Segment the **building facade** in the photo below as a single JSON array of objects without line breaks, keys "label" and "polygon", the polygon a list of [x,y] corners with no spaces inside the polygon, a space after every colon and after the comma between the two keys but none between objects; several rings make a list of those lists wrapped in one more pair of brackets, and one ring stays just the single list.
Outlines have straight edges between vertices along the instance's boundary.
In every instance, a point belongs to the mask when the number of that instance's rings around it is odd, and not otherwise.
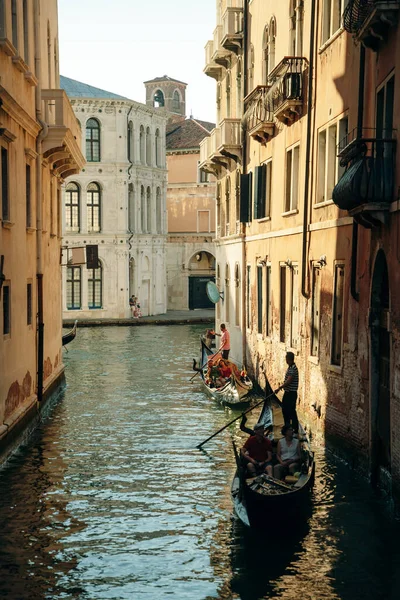
[{"label": "building facade", "polygon": [[[400,496],[400,448],[398,437],[400,391],[398,380],[399,309],[395,292],[398,285],[398,196],[400,165],[396,149],[400,95],[396,86],[400,57],[399,2],[319,0],[315,2],[292,0],[279,5],[269,0],[217,2],[217,27],[206,47],[206,73],[216,78],[220,108],[216,130],[201,144],[201,166],[217,172],[217,279],[225,298],[217,317],[229,323],[247,366],[263,386],[266,378],[273,388],[284,378],[286,350],[293,350],[300,373],[299,406],[313,431],[333,441],[369,472],[373,480]],[[234,145],[226,136],[227,118],[233,114],[240,120],[238,174],[235,204],[225,189],[232,186]],[[234,113],[241,101],[232,95],[239,62],[242,109]],[[237,238],[229,225],[239,222]],[[235,286],[229,284],[236,269]],[[233,347],[232,354],[239,355],[238,347]]]},{"label": "building facade", "polygon": [[[166,313],[166,190],[167,182],[165,149],[166,116],[144,105],[62,76],[61,82],[68,95],[85,136],[82,149],[88,164],[79,176],[68,178],[63,194],[64,267],[63,274],[63,319],[80,318],[90,319],[113,318],[125,318],[130,316],[129,297],[133,294],[138,297],[143,315]],[[98,267],[93,269],[72,260],[73,251],[90,245],[98,247]]]},{"label": "building facade", "polygon": [[165,111],[168,116],[166,135],[166,155],[168,175],[167,200],[168,235],[167,240],[167,257],[168,309],[173,310],[204,308],[213,306],[206,293],[207,282],[215,280],[215,250],[214,246],[215,226],[215,182],[213,177],[199,169],[200,143],[214,129],[214,124],[186,117],[186,83],[164,76],[145,82],[146,90],[146,104]]},{"label": "building facade", "polygon": [[47,400],[60,391],[64,378],[62,351],[61,278],[60,256],[61,242],[61,186],[65,178],[80,171],[85,162],[80,148],[81,132],[68,99],[59,84],[57,2],[53,0],[31,2],[0,2],[0,149],[1,157],[0,180],[1,207],[0,224],[0,305],[2,329],[0,339],[0,459],[5,459],[21,439],[28,427],[34,423]]}]

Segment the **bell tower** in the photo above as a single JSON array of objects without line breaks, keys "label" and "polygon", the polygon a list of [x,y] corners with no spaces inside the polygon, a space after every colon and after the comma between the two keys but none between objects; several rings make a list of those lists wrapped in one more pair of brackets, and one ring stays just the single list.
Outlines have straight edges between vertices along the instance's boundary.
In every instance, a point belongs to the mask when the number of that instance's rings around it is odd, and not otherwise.
[{"label": "bell tower", "polygon": [[172,115],[176,115],[185,118],[186,116],[186,100],[185,96],[187,84],[164,75],[163,77],[158,77],[152,80],[146,81],[144,83],[146,90],[146,105],[156,108],[163,108]]}]

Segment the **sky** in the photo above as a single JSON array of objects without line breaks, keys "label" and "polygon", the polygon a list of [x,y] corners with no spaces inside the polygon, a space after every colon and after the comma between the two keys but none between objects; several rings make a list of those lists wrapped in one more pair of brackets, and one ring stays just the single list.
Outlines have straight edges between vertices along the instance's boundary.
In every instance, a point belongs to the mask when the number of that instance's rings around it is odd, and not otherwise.
[{"label": "sky", "polygon": [[216,0],[111,0],[58,0],[60,61],[60,74],[145,104],[145,92],[144,81],[166,75],[188,84],[186,95],[186,114],[202,120],[214,122],[216,117],[215,96],[215,80],[202,73],[205,66],[205,44],[212,38],[216,22]]}]

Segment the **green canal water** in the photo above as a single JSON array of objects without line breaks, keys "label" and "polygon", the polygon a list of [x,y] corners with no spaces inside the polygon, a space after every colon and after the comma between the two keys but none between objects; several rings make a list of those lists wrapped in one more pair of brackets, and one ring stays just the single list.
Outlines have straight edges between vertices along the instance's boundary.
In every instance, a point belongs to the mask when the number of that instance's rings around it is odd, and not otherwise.
[{"label": "green canal water", "polygon": [[400,598],[400,576],[399,525],[387,518],[385,503],[345,466],[320,447],[315,448],[317,460],[316,481],[308,520],[274,532],[250,532],[233,516],[229,489],[235,466],[230,436],[240,437],[236,426],[216,437],[200,451],[194,447],[236,415],[204,396],[197,377],[191,384],[191,357],[197,357],[199,334],[204,326],[177,326],[116,327],[81,329],[65,355],[67,385],[64,395],[30,441],[0,473],[0,598],[10,600],[126,600],[294,599],[394,600]]}]

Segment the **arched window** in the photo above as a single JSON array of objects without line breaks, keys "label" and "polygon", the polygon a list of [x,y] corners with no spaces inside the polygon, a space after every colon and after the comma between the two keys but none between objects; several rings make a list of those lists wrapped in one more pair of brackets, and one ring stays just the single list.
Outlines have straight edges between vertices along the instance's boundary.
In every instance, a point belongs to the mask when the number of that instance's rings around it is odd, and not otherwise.
[{"label": "arched window", "polygon": [[90,118],[86,124],[86,158],[88,162],[100,162],[100,125],[96,118]]},{"label": "arched window", "polygon": [[248,84],[249,88],[248,88],[250,91],[253,90],[254,84],[254,47],[252,43],[250,46],[249,58],[248,69]]},{"label": "arched window", "polygon": [[141,187],[141,232],[144,233],[146,232],[146,211],[145,196],[145,192],[143,184]]},{"label": "arched window", "polygon": [[269,66],[269,29],[267,25],[264,30],[263,38],[262,53],[262,82],[265,86],[268,82]]},{"label": "arched window", "polygon": [[141,164],[145,164],[145,134],[143,125],[141,125],[140,128],[140,162]]},{"label": "arched window", "polygon": [[236,264],[235,267],[235,283],[234,281],[235,287],[235,325],[238,326],[240,325],[240,304],[241,300],[240,283],[240,271],[239,264]]},{"label": "arched window", "polygon": [[65,217],[66,231],[75,232],[80,232],[80,189],[77,183],[73,182],[67,184],[65,195]]},{"label": "arched window", "polygon": [[94,269],[88,269],[88,309],[97,309],[102,308],[103,270],[99,260],[98,268]]},{"label": "arched window", "polygon": [[226,76],[225,83],[226,81],[226,114],[227,118],[231,118],[231,77],[229,71]]},{"label": "arched window", "polygon": [[134,188],[132,183],[129,183],[128,188],[128,228],[131,233],[135,232],[136,223],[135,214],[136,210],[135,209],[135,193]]},{"label": "arched window", "polygon": [[68,310],[77,310],[81,309],[81,266],[72,266],[67,268],[66,295],[66,302]]},{"label": "arched window", "polygon": [[230,183],[230,178],[231,177],[227,176],[226,181],[225,193],[226,203],[226,211],[225,226],[226,224],[225,231],[225,235],[228,236],[230,235],[230,190],[231,186]]},{"label": "arched window", "polygon": [[165,105],[165,100],[163,92],[160,90],[156,90],[153,97],[153,106],[156,108],[164,107]]},{"label": "arched window", "polygon": [[128,160],[132,163],[134,159],[134,141],[133,124],[131,120],[128,125],[127,146],[127,150]]},{"label": "arched window", "polygon": [[240,229],[240,172],[238,169],[236,172],[235,193],[235,211],[236,229],[236,233],[239,233]]},{"label": "arched window", "polygon": [[276,35],[276,22],[275,17],[272,17],[270,21],[269,28],[269,33],[268,56],[268,61],[269,73],[275,68],[275,57]]},{"label": "arched window", "polygon": [[217,238],[221,237],[221,183],[219,182],[217,183],[216,194],[216,236]]},{"label": "arched window", "polygon": [[226,264],[225,271],[225,292],[224,296],[225,306],[225,319],[228,323],[230,320],[230,269],[228,264]]},{"label": "arched window", "polygon": [[159,167],[161,166],[161,142],[160,133],[159,129],[156,129],[155,136],[155,146],[156,162],[156,166]]},{"label": "arched window", "polygon": [[147,210],[146,219],[146,230],[149,234],[152,230],[151,215],[151,191],[150,187],[147,187],[146,198],[146,206]]},{"label": "arched window", "polygon": [[160,234],[162,233],[162,214],[161,195],[161,191],[160,187],[157,187],[156,194],[156,232]]},{"label": "arched window", "polygon": [[150,129],[151,128],[147,127],[146,132],[146,163],[149,167],[152,163],[151,156],[151,136]]},{"label": "arched window", "polygon": [[173,111],[180,111],[180,103],[181,103],[179,91],[175,90],[173,96],[173,105],[172,107]]},{"label": "arched window", "polygon": [[100,187],[97,183],[93,182],[88,185],[87,190],[87,227],[88,232],[99,232],[101,229],[101,192]]}]

